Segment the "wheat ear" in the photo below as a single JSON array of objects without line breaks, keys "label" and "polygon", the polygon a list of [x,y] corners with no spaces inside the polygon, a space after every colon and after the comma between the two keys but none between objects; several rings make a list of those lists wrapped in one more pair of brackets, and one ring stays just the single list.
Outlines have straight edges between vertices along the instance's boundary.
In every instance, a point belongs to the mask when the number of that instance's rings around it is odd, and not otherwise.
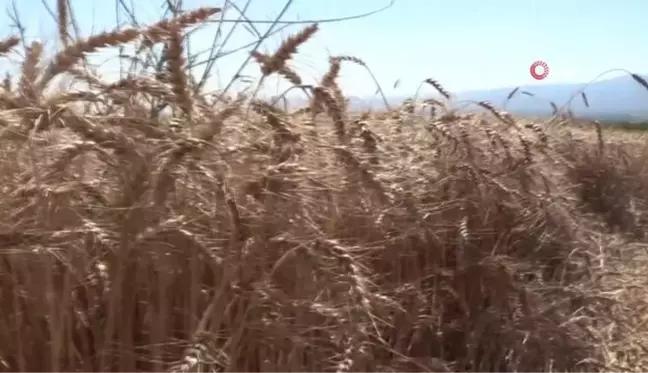
[{"label": "wheat ear", "polygon": [[179,28],[176,28],[171,31],[166,55],[169,73],[169,76],[173,92],[178,104],[185,115],[190,119],[193,104],[187,88],[187,77],[185,74],[185,60],[183,54],[182,36],[181,36]]},{"label": "wheat ear", "polygon": [[28,103],[33,103],[37,102],[39,93],[36,90],[34,85],[38,75],[38,65],[40,61],[42,53],[42,44],[35,41],[27,49],[27,54],[23,63],[21,76],[19,84],[20,93]]},{"label": "wheat ear", "polygon": [[10,52],[12,48],[13,48],[19,44],[20,40],[18,37],[12,36],[2,41],[0,41],[0,56],[5,55]]},{"label": "wheat ear", "polygon": [[120,45],[134,40],[140,35],[141,31],[133,28],[113,31],[99,34],[77,42],[65,48],[54,57],[42,76],[38,84],[40,91],[44,90],[48,83],[57,75],[69,69],[73,66],[82,58],[85,53],[93,52],[103,47]]},{"label": "wheat ear", "polygon": [[273,56],[265,56],[257,52],[252,55],[256,60],[261,63],[261,70],[265,77],[266,76],[279,71],[283,68],[286,62],[297,52],[297,48],[311,38],[318,30],[318,24],[312,24],[296,34],[291,36],[282,43]]}]

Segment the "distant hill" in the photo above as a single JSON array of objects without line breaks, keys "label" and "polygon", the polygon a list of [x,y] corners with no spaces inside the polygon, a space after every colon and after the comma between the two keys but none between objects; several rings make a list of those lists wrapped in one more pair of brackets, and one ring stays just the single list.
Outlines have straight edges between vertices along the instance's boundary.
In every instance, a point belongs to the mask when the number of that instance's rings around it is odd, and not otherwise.
[{"label": "distant hill", "polygon": [[[643,120],[648,119],[648,90],[641,86],[630,76],[623,76],[600,81],[586,87],[584,91],[588,99],[589,109],[585,104],[582,98],[578,96],[571,101],[571,108],[576,116],[607,120]],[[539,115],[551,115],[552,111],[549,100],[560,106],[564,104],[585,85],[583,84],[548,84],[529,87],[521,87],[517,94],[507,103],[506,110],[516,114]],[[458,98],[464,100],[485,100],[497,104],[502,105],[514,87],[509,88],[481,91],[466,92],[458,94]],[[520,93],[526,90],[535,96],[531,97]]]},{"label": "distant hill", "polygon": [[[637,121],[648,120],[648,90],[641,86],[631,77],[626,75],[596,82],[586,87],[585,92],[590,106],[588,109],[579,94],[571,103],[571,108],[575,115],[579,117],[603,120],[620,121]],[[507,103],[506,110],[517,115],[548,116],[553,113],[549,101],[556,103],[559,107],[566,103],[572,95],[582,88],[585,84],[548,84],[533,86],[522,86],[514,97]],[[488,101],[501,108],[507,97],[515,87],[497,89],[462,92],[455,94],[458,100]],[[383,107],[382,101],[378,97],[373,98],[351,99],[351,106],[358,110]],[[402,101],[406,97],[390,97],[389,101],[395,104]],[[533,97],[523,94],[524,91],[532,93]],[[648,75],[642,76],[648,80]]]}]

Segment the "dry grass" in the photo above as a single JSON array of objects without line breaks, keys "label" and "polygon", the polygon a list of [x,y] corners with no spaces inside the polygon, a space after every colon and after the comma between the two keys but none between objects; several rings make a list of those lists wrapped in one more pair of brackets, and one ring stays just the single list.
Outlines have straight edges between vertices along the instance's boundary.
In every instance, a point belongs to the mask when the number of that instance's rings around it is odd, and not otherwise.
[{"label": "dry grass", "polygon": [[[1,100],[0,221],[0,371],[526,371],[645,370],[646,362],[646,225],[648,178],[645,169],[648,147],[636,137],[566,126],[549,126],[515,119],[487,103],[480,103],[489,115],[465,115],[452,111],[444,102],[425,100],[436,116],[417,114],[419,103],[412,100],[387,113],[352,115],[336,80],[342,61],[367,64],[352,56],[335,56],[319,87],[301,87],[312,95],[311,107],[291,113],[254,98],[214,103],[193,88],[182,55],[184,28],[219,12],[214,8],[187,13],[144,29],[124,29],[77,41],[68,40],[66,24],[59,26],[63,49],[43,67],[40,43],[29,45],[18,87],[6,83]],[[167,78],[134,75],[113,84],[75,66],[91,50],[137,41],[143,50],[156,43],[166,42]],[[288,40],[272,55],[254,54],[264,74],[279,73],[298,85],[302,79],[285,64],[318,28],[314,25]],[[58,74],[68,74],[91,85],[87,90],[45,93],[49,82]],[[16,37],[0,43],[3,54],[20,43]],[[426,81],[450,101],[451,95],[434,79]],[[160,113],[151,102],[164,102],[171,114]],[[59,0],[61,23],[67,18],[65,3]]]}]

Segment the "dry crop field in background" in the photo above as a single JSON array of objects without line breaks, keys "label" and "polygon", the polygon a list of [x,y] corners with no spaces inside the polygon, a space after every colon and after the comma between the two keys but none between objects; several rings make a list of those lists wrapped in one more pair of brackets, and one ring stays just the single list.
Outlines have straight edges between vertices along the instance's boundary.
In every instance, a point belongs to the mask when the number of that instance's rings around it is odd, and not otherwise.
[{"label": "dry crop field in background", "polygon": [[[149,26],[99,34],[72,42],[66,37],[65,22],[61,21],[62,48],[51,58],[43,57],[43,45],[11,37],[0,44],[3,54],[21,46],[27,48],[20,76],[7,78],[0,96],[0,371],[639,371],[648,369],[646,295],[648,184],[648,148],[638,135],[569,126],[569,116],[539,124],[515,118],[483,102],[484,114],[467,114],[451,110],[452,97],[436,80],[426,80],[445,100],[412,100],[386,112],[354,114],[345,108],[346,100],[335,80],[341,67],[364,62],[351,56],[334,57],[318,85],[305,86],[287,63],[319,27],[312,24],[288,39],[272,54],[252,53],[263,75],[280,74],[312,97],[307,107],[293,111],[248,95],[216,100],[197,89],[186,69],[182,39],[187,29],[219,13],[218,8],[201,8]],[[166,73],[156,75],[134,74],[109,84],[84,64],[85,55],[103,47],[133,44],[143,53],[154,44],[165,43]],[[85,83],[83,90],[51,90],[51,81],[61,74]],[[59,19],[66,19],[66,6],[59,6]]]}]

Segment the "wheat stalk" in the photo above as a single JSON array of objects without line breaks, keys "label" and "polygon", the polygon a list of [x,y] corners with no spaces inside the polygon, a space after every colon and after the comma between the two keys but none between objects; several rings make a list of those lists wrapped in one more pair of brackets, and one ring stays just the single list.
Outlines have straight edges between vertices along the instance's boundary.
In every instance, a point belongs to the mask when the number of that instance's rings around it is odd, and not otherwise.
[{"label": "wheat stalk", "polygon": [[58,24],[57,22],[58,27],[59,39],[61,43],[64,47],[68,47],[68,21],[69,23],[68,15],[67,0],[57,0],[57,6]]}]

